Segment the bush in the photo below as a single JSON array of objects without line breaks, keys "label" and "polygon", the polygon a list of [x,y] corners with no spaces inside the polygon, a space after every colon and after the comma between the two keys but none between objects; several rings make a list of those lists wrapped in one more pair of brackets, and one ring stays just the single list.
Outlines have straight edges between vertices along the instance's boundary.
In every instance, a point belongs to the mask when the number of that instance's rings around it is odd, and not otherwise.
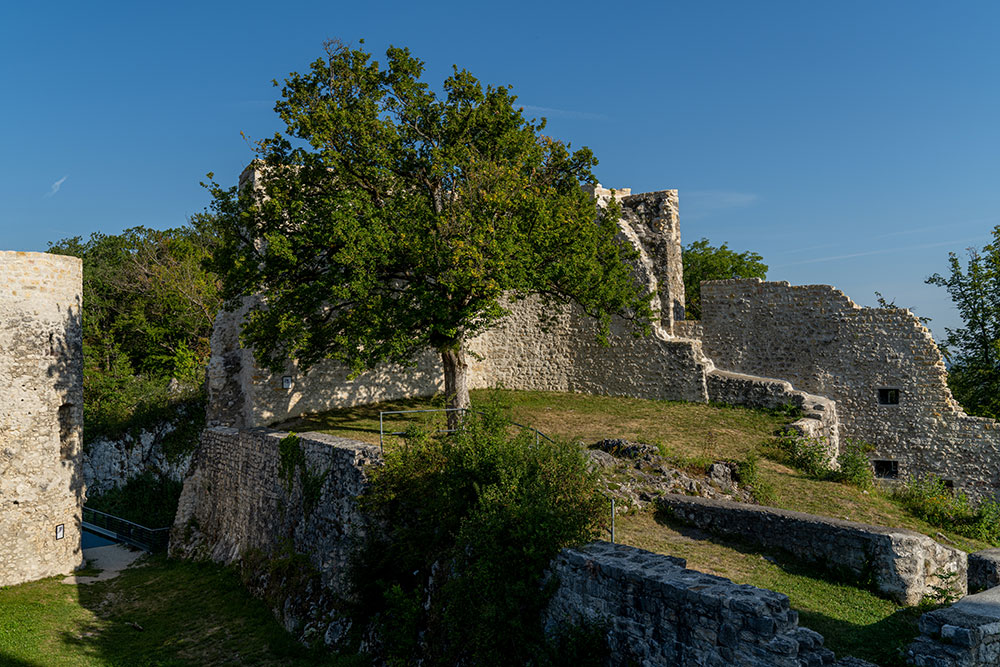
[{"label": "bush", "polygon": [[825,438],[809,438],[787,435],[779,439],[779,448],[790,464],[814,479],[839,482],[868,490],[874,486],[874,474],[867,455],[875,449],[872,445],[863,441],[845,438],[841,453],[836,457],[837,467],[831,465],[828,446]]},{"label": "bush", "polygon": [[777,499],[774,486],[762,478],[759,469],[759,456],[756,450],[750,449],[743,460],[739,462],[737,471],[738,481],[750,490],[756,502],[763,505],[773,504]]},{"label": "bush", "polygon": [[908,478],[904,483],[890,492],[891,497],[910,513],[939,528],[949,530],[967,537],[988,542],[995,545],[1000,544],[1000,504],[994,499],[985,499],[977,505],[970,501],[967,495],[961,492],[956,493],[942,479],[930,474]]},{"label": "bush", "polygon": [[874,487],[874,473],[868,455],[874,450],[874,446],[866,442],[852,439],[846,439],[841,452],[837,458],[839,469],[835,471],[831,471],[829,477],[835,481],[858,487],[862,489],[870,489]]},{"label": "bush", "polygon": [[494,405],[481,414],[468,414],[456,435],[437,437],[411,427],[403,445],[386,451],[385,465],[377,470],[361,504],[380,528],[369,531],[353,569],[359,629],[375,623],[389,664],[411,664],[419,659],[429,665],[495,665],[524,664],[548,652],[539,619],[549,593],[540,583],[544,569],[561,548],[594,538],[605,503],[580,447],[566,443],[535,443],[533,434],[523,431],[512,436],[502,411]]}]

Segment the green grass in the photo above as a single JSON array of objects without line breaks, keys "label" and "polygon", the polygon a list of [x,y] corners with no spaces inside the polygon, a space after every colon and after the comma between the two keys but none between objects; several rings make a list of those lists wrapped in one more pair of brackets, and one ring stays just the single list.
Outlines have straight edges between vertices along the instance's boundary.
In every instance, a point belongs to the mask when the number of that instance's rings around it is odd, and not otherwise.
[{"label": "green grass", "polygon": [[146,557],[145,561],[106,581],[81,585],[65,585],[59,577],[0,589],[0,665],[23,667],[181,665],[361,665],[357,658],[338,659],[301,647],[279,626],[265,605],[248,594],[233,571],[214,564],[169,560],[161,556]]},{"label": "green grass", "polygon": [[828,647],[840,657],[850,655],[872,661],[884,667],[905,665],[899,652],[918,635],[917,620],[926,609],[902,607],[863,589],[843,582],[832,581],[822,573],[801,564],[780,553],[767,553],[736,541],[717,537],[645,514],[637,514],[618,518],[616,529],[618,541],[655,552],[687,558],[689,568],[728,578],[737,583],[748,584],[784,593],[790,598],[791,607],[800,613],[800,624],[822,634]]},{"label": "green grass", "polygon": [[[665,455],[694,460],[739,459],[751,448],[763,446],[771,440],[775,430],[788,421],[786,416],[738,407],[553,392],[500,390],[499,395],[502,402],[510,405],[512,420],[541,431],[546,435],[590,444],[604,438],[622,438],[656,444]],[[314,415],[307,415],[274,425],[279,429],[298,432],[319,431],[376,444],[379,440],[379,411],[418,409],[443,407],[443,399],[438,397],[402,400],[336,410]],[[386,432],[403,431],[409,421],[444,426],[443,415],[386,416]],[[471,397],[473,405],[484,402],[494,390],[472,390]],[[399,438],[391,437],[386,440],[390,445],[399,442]]]}]

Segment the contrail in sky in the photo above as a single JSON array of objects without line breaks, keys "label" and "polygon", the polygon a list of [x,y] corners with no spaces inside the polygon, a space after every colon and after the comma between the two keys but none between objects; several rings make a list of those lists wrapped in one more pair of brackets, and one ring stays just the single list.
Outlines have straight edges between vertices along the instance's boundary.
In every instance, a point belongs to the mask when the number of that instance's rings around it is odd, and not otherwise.
[{"label": "contrail in sky", "polygon": [[45,197],[51,197],[55,195],[60,189],[63,183],[68,179],[68,175],[58,180],[52,184],[50,192],[45,195]]}]

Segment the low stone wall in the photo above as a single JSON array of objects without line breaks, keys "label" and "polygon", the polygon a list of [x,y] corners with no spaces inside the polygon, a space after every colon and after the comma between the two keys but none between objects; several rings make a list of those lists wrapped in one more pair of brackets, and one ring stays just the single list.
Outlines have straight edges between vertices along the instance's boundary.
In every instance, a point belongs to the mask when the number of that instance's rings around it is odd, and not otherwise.
[{"label": "low stone wall", "polygon": [[1000,586],[1000,548],[992,548],[968,554],[968,587],[970,591],[979,591]]},{"label": "low stone wall", "polygon": [[916,605],[925,597],[937,595],[935,588],[951,588],[955,593],[964,595],[967,589],[967,557],[965,552],[939,544],[927,536],[909,530],[880,527],[772,508],[688,496],[666,495],[659,500],[660,506],[681,520],[717,533],[737,536],[766,548],[781,549],[804,561],[816,563],[851,577],[902,604]]},{"label": "low stone wall", "polygon": [[[170,556],[244,565],[244,577],[258,594],[277,589],[285,598],[275,610],[288,629],[298,628],[300,639],[309,640],[318,636],[333,644],[345,628],[337,612],[337,600],[346,592],[346,568],[356,537],[363,534],[365,522],[356,501],[367,481],[366,467],[380,460],[379,447],[319,433],[300,437],[297,444],[281,443],[286,433],[263,430],[239,430],[219,427],[205,430],[181,495],[170,541]],[[276,571],[275,561],[289,567],[301,562],[303,554],[319,581],[307,591],[282,590],[281,583],[267,579]],[[246,565],[261,564],[260,571],[246,572]]]},{"label": "low stone wall", "polygon": [[[546,629],[553,632],[562,623],[590,622],[605,626],[611,665],[740,665],[760,667],[793,667],[834,664],[835,655],[823,646],[823,636],[798,624],[798,618],[786,595],[746,585],[737,585],[727,579],[685,569],[685,561],[623,545],[595,542],[579,549],[566,549],[554,560],[551,570],[560,583],[546,611]],[[850,663],[857,666],[867,664],[856,660]]]},{"label": "low stone wall", "polygon": [[791,405],[804,411],[803,417],[790,424],[788,428],[802,437],[819,439],[825,442],[832,459],[839,453],[839,424],[837,416],[836,403],[828,398],[796,390],[787,381],[753,376],[714,369],[707,374],[706,383],[709,399],[713,402],[765,409],[773,409]]},{"label": "low stone wall", "polygon": [[954,605],[924,614],[919,621],[920,636],[908,648],[907,655],[909,662],[917,667],[986,667],[1000,664],[1000,589],[994,589],[964,598]]}]

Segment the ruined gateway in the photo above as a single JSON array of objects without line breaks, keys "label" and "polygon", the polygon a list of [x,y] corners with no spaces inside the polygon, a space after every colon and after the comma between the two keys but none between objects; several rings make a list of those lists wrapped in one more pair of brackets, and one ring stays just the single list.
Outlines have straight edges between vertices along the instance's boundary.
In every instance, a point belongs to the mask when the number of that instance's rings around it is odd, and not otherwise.
[{"label": "ruined gateway", "polygon": [[[556,325],[543,332],[538,325],[539,302],[529,300],[511,305],[511,314],[501,325],[471,342],[470,375],[470,388],[500,384],[513,389],[563,391],[771,407],[791,403],[802,407],[806,415],[795,426],[805,436],[821,439],[834,457],[847,437],[874,444],[873,461],[877,476],[892,478],[931,472],[977,499],[1000,491],[1000,430],[995,420],[967,416],[949,392],[944,361],[929,331],[908,310],[862,308],[832,286],[792,286],[785,282],[730,280],[705,283],[702,295],[703,321],[685,321],[677,190],[632,195],[628,189],[612,190],[596,187],[593,192],[600,202],[615,197],[622,206],[621,235],[640,252],[634,274],[654,292],[658,317],[651,338],[636,339],[614,324],[610,347],[598,345],[592,324],[571,306],[560,311]],[[250,352],[239,345],[238,330],[245,309],[217,316],[208,375],[208,424],[247,428],[272,424],[305,413],[380,401],[431,394],[444,388],[437,356],[428,351],[413,367],[382,366],[349,381],[346,369],[334,363],[320,364],[304,374],[291,361],[283,373],[273,374],[257,367]]]}]

